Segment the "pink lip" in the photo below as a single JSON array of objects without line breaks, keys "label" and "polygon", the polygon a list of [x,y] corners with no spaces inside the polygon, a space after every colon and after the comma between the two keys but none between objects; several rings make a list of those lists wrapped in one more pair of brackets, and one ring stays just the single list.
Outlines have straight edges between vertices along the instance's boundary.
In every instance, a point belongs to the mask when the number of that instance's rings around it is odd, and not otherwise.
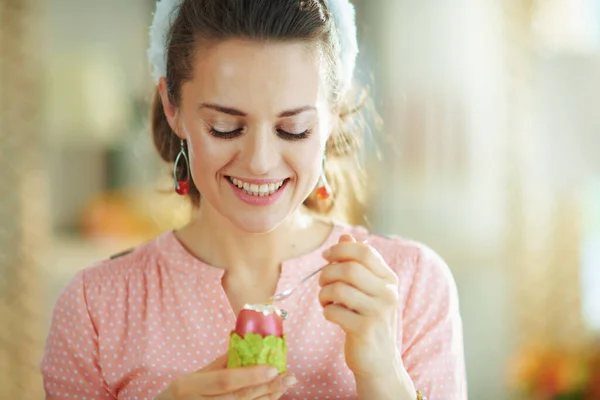
[{"label": "pink lip", "polygon": [[287,185],[290,180],[286,180],[283,184],[274,194],[267,196],[254,196],[247,193],[243,190],[239,188],[235,185],[228,179],[225,180],[229,183],[237,197],[242,201],[247,204],[255,206],[265,206],[273,204],[281,198]]},{"label": "pink lip", "polygon": [[231,176],[229,177],[234,178],[243,182],[246,182],[250,184],[259,184],[257,185],[264,184],[276,183],[286,180],[284,179],[276,179],[278,180],[272,179],[252,179],[240,178],[235,176]]}]

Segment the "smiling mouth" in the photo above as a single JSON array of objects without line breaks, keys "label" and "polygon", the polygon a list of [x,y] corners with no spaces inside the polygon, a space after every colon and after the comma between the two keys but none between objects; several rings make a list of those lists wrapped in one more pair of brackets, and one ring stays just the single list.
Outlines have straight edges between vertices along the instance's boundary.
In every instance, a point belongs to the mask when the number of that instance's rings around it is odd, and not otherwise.
[{"label": "smiling mouth", "polygon": [[282,187],[289,179],[289,177],[281,181],[267,184],[258,184],[246,182],[233,177],[227,176],[226,178],[235,186],[245,192],[249,195],[253,196],[260,197],[270,196],[279,191]]}]

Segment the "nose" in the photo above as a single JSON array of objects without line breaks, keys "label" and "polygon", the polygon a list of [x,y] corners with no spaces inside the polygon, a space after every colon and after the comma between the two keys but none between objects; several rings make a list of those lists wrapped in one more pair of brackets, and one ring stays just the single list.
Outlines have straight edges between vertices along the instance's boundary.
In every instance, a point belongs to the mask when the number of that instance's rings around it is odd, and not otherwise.
[{"label": "nose", "polygon": [[259,176],[267,175],[270,171],[276,167],[280,159],[279,149],[277,145],[277,137],[272,131],[271,127],[264,126],[255,129],[246,136],[247,140],[242,151],[243,158],[246,162],[248,170],[252,175]]}]

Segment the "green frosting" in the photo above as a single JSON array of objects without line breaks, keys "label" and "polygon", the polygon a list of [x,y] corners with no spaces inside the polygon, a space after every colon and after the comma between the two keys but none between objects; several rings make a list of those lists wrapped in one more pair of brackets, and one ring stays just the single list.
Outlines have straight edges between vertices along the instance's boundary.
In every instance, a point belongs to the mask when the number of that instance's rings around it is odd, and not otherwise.
[{"label": "green frosting", "polygon": [[262,365],[267,364],[276,367],[280,373],[286,372],[287,358],[287,346],[285,337],[267,336],[263,338],[261,335],[253,333],[246,333],[244,339],[234,332],[232,332],[230,337],[229,346],[228,368],[232,368],[244,366]]}]

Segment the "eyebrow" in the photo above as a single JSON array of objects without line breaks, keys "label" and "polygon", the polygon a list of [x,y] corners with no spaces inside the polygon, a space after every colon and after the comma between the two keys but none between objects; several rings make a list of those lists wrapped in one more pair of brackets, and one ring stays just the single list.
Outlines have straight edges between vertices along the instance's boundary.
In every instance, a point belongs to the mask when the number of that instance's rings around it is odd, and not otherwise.
[{"label": "eyebrow", "polygon": [[[206,108],[214,110],[223,113],[235,116],[239,116],[244,117],[248,115],[242,111],[236,109],[215,104],[207,103],[202,103],[200,106],[201,109]],[[305,106],[297,108],[280,112],[277,116],[278,118],[289,117],[294,116],[307,111],[314,111],[317,109],[312,106]]]}]

